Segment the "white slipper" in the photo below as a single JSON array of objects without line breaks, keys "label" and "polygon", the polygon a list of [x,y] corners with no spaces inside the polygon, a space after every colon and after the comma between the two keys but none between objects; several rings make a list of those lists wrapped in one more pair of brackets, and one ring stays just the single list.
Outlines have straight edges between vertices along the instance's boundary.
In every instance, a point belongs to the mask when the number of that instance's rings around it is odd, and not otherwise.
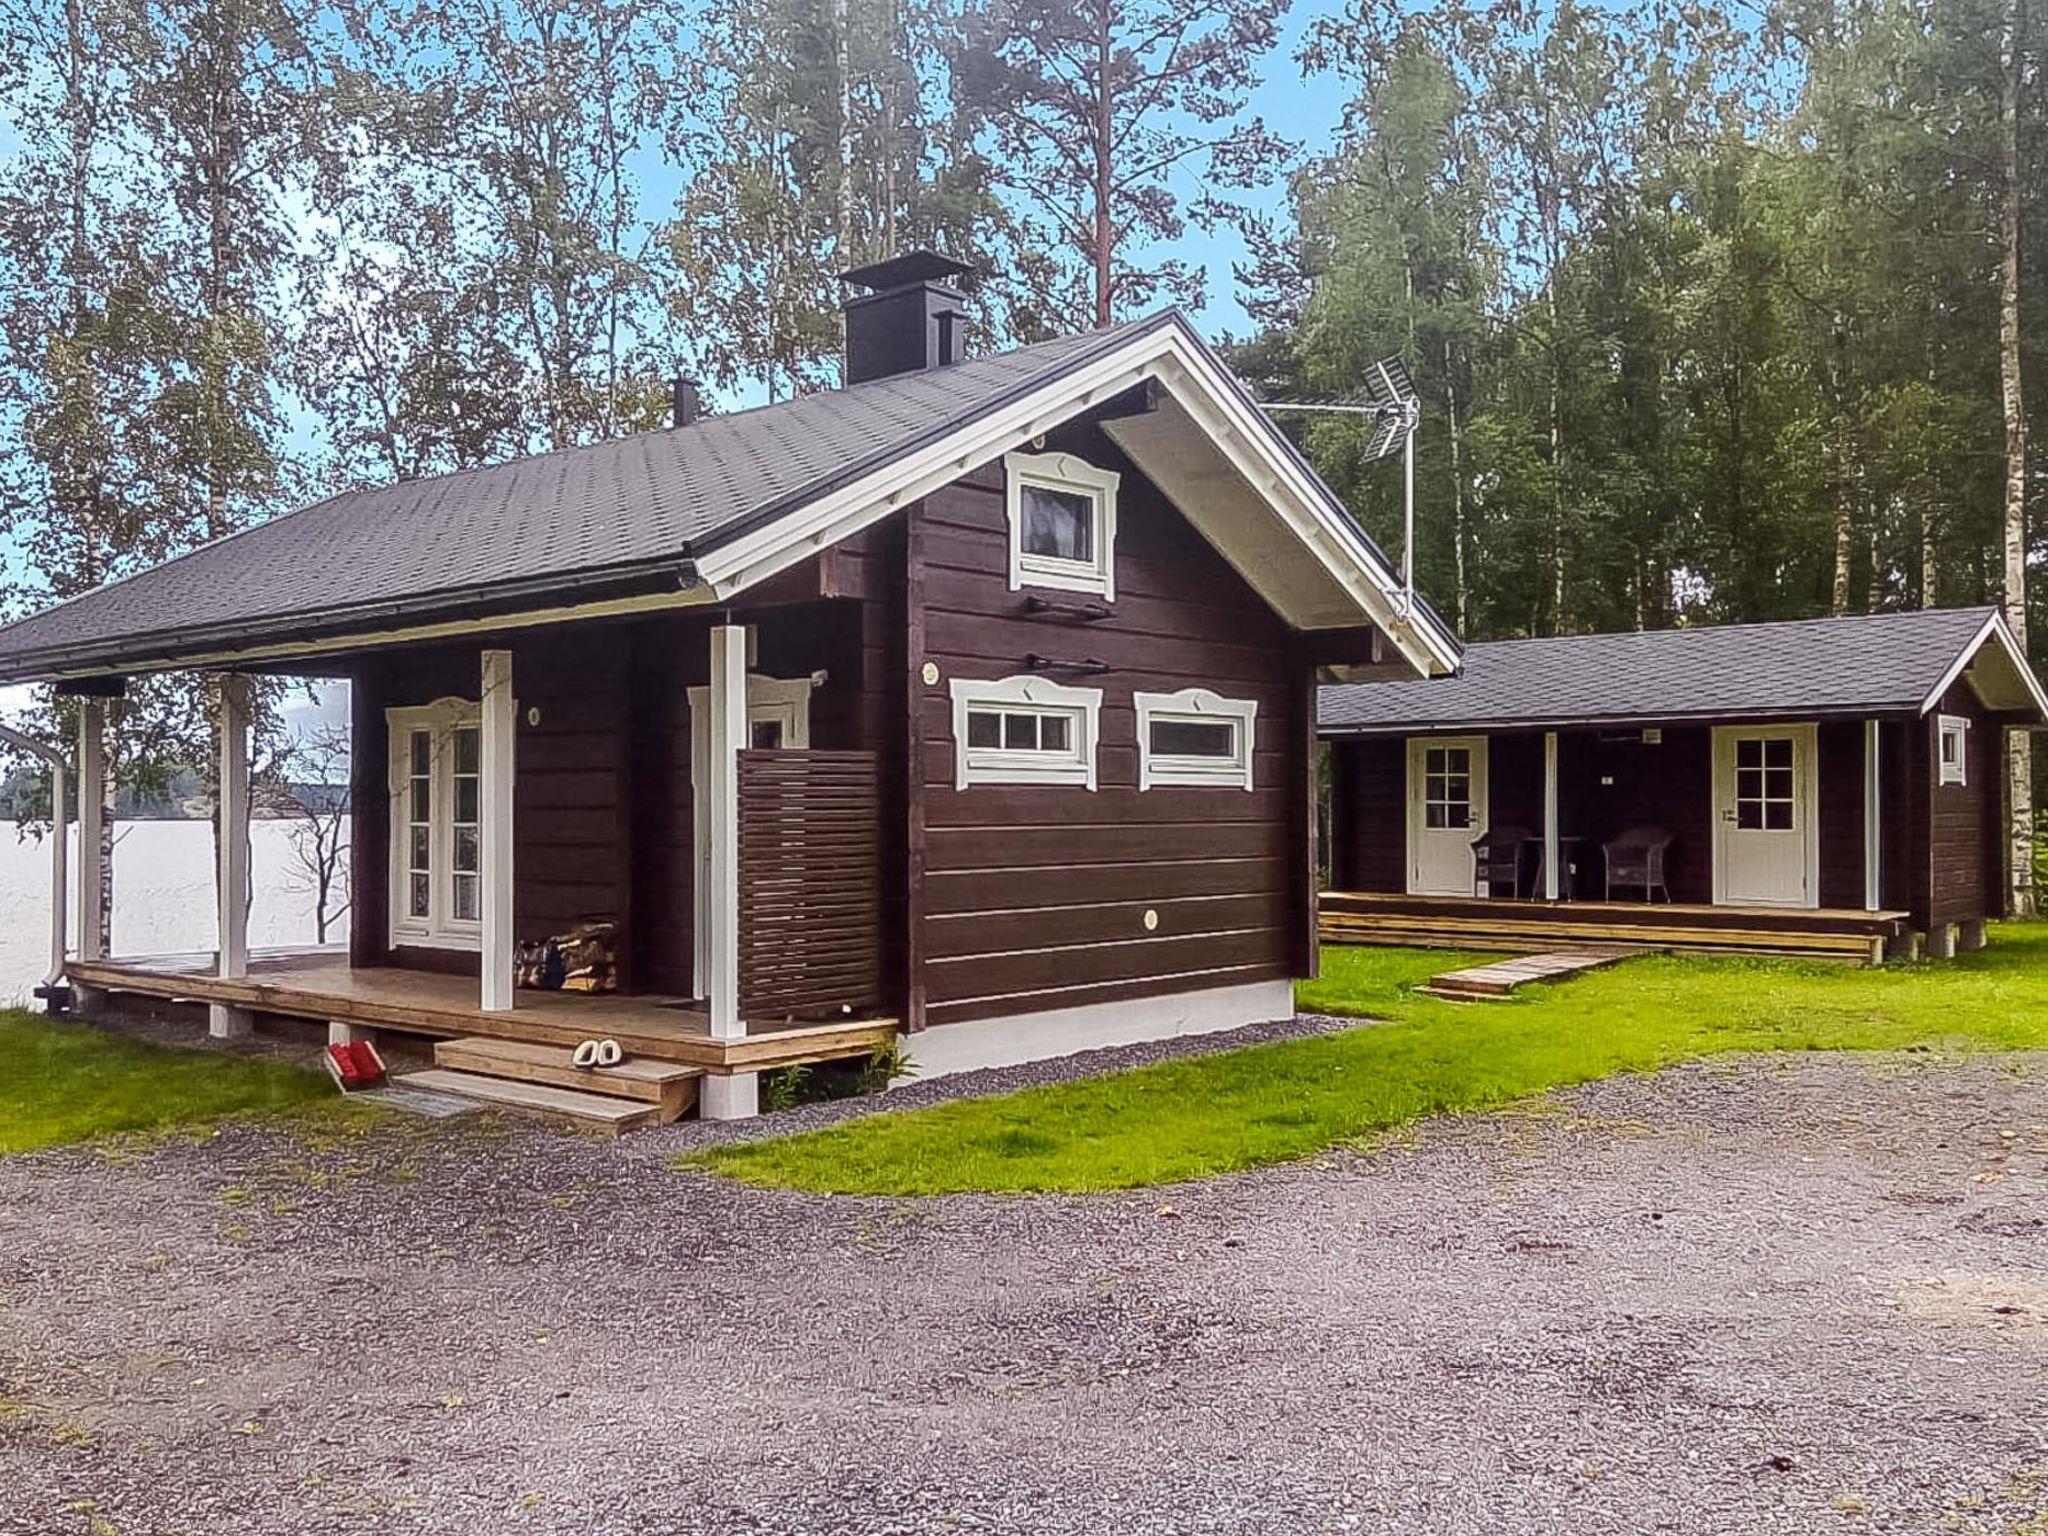
[{"label": "white slipper", "polygon": [[618,1066],[624,1058],[624,1053],[617,1041],[607,1038],[598,1042],[595,1061],[597,1066],[606,1068]]},{"label": "white slipper", "polygon": [[600,1052],[600,1043],[593,1039],[587,1039],[578,1043],[572,1052],[571,1063],[575,1068],[587,1070],[593,1068],[598,1064]]}]

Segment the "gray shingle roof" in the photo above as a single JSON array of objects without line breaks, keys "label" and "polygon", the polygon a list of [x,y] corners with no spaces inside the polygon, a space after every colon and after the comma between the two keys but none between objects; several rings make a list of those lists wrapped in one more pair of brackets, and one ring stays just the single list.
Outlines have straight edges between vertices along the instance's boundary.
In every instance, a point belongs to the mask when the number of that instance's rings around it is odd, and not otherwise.
[{"label": "gray shingle roof", "polygon": [[569,587],[576,579],[679,562],[996,407],[1135,333],[1171,319],[1164,314],[1115,329],[1055,340],[933,371],[897,376],[696,423],[427,479],[344,493],[278,518],[0,629],[0,680],[33,676],[56,666],[138,659],[153,647],[228,629],[298,633],[311,616],[374,613],[381,605],[457,603],[485,588]]},{"label": "gray shingle roof", "polygon": [[1331,734],[1461,726],[1484,727],[1700,717],[1855,714],[1916,710],[1997,610],[1978,607],[1756,624],[1470,644],[1458,675],[1450,678],[1323,687],[1318,721]]}]

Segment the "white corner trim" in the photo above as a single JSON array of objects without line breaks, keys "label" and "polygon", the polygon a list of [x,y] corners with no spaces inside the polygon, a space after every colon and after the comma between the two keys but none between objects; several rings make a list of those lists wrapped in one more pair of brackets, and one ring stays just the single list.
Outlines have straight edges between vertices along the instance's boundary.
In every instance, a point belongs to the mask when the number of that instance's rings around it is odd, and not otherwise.
[{"label": "white corner trim", "polygon": [[479,1007],[486,1012],[509,1011],[515,1007],[517,960],[514,925],[515,871],[514,805],[516,789],[517,714],[513,653],[507,649],[486,649],[481,653],[478,734],[478,938],[480,953]]},{"label": "white corner trim", "polygon": [[1294,1018],[1296,1011],[1291,981],[1275,979],[1091,1005],[1051,1009],[985,1020],[934,1026],[901,1038],[913,1070],[904,1083],[1155,1040],[1217,1032]]},{"label": "white corner trim", "polygon": [[[1193,687],[1170,693],[1134,692],[1139,769],[1139,787],[1142,792],[1158,786],[1239,788],[1249,793],[1254,788],[1257,701],[1226,698],[1207,688]],[[1154,753],[1151,748],[1151,726],[1158,720],[1211,722],[1224,719],[1235,723],[1237,752],[1227,759]]]},{"label": "white corner trim", "polygon": [[[1972,723],[1968,717],[1941,713],[1937,718],[1937,761],[1938,781],[1940,785],[1967,785],[1968,732]],[[1950,736],[1955,736],[1957,744],[1955,760],[1951,764],[1942,749]]]},{"label": "white corner trim", "polygon": [[[1072,453],[1032,454],[1011,452],[1004,455],[1006,517],[1008,532],[1008,588],[1015,592],[1026,585],[1097,594],[1112,603],[1115,599],[1115,548],[1119,473],[1100,468]],[[1093,512],[1093,557],[1087,561],[1031,554],[1023,549],[1022,493],[1030,485],[1087,497]]]},{"label": "white corner trim", "polygon": [[[950,680],[957,790],[978,783],[1003,784],[1079,785],[1093,792],[1097,786],[1097,753],[1102,689],[1066,686],[1034,673],[992,680],[957,678]],[[1057,753],[968,746],[969,711],[979,708],[1043,714],[1063,714],[1073,722],[1069,752]]]},{"label": "white corner trim", "polygon": [[783,518],[701,555],[697,568],[712,601],[723,600],[871,524],[1095,404],[1149,379],[1158,379],[1190,410],[1270,507],[1419,672],[1437,676],[1457,671],[1461,651],[1453,635],[1423,611],[1405,614],[1399,573],[1364,549],[1341,502],[1296,456],[1284,438],[1194,334],[1177,318],[1140,333],[1082,367],[1054,378],[918,450],[880,467]]}]

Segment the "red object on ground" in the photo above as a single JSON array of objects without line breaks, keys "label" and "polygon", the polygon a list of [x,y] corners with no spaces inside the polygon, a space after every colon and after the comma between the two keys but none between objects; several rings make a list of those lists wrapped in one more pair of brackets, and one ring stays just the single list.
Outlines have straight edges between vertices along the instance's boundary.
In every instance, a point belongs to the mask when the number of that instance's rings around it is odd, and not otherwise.
[{"label": "red object on ground", "polygon": [[347,1093],[373,1086],[385,1076],[384,1064],[372,1044],[366,1040],[330,1044],[326,1049],[325,1064],[343,1092]]}]

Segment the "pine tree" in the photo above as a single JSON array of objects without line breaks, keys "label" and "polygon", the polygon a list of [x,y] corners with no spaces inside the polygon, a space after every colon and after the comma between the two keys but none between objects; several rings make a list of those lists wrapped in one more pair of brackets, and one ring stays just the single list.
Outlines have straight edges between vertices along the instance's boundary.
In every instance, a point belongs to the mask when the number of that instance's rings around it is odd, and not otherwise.
[{"label": "pine tree", "polygon": [[[990,127],[995,175],[1021,222],[1019,329],[1027,335],[1102,326],[1166,299],[1196,307],[1204,300],[1204,274],[1185,259],[1160,252],[1193,225],[1207,230],[1245,217],[1233,194],[1274,177],[1289,147],[1242,107],[1258,79],[1259,61],[1273,48],[1287,0],[981,0],[961,62],[962,96]],[[1191,199],[1180,190],[1192,182],[1204,190]]]}]

